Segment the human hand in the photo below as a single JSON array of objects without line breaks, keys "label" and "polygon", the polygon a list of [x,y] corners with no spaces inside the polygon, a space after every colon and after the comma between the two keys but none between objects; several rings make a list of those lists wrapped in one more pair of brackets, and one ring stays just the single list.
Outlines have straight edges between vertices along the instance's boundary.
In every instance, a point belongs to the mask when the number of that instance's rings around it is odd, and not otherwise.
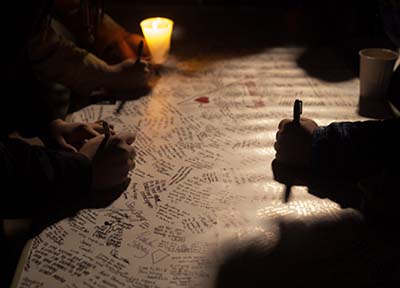
[{"label": "human hand", "polygon": [[106,47],[100,57],[110,64],[116,64],[124,60],[128,59],[132,59],[136,61],[138,56],[137,54],[140,42],[143,41],[144,45],[141,57],[142,60],[148,61],[151,59],[149,50],[145,40],[141,35],[126,32],[123,37],[118,38],[118,40],[112,43]]},{"label": "human hand", "polygon": [[300,125],[295,124],[292,120],[286,119],[282,120],[279,124],[274,147],[276,151],[275,159],[272,163],[272,167],[275,179],[280,182],[286,184],[288,183],[306,185],[310,167],[312,136],[314,131],[318,126],[316,122],[310,119],[302,118],[300,121]]},{"label": "human hand", "polygon": [[102,81],[104,88],[108,93],[116,95],[126,93],[128,94],[131,93],[135,95],[140,91],[146,90],[150,89],[148,83],[151,76],[150,70],[148,68],[146,63],[142,62],[137,62],[131,59],[128,59],[115,65],[111,65],[108,73],[104,77]]},{"label": "human hand", "polygon": [[[101,120],[93,123],[74,123],[66,122],[61,119],[54,119],[49,125],[46,135],[42,136],[43,141],[46,145],[60,148],[67,151],[73,152],[77,152],[83,145],[86,141],[103,133],[104,133]],[[115,134],[111,128],[111,134]]]},{"label": "human hand", "polygon": [[101,194],[103,190],[105,195],[93,195],[96,197],[107,196],[107,191],[125,184],[128,180],[129,182],[128,174],[135,166],[134,158],[136,154],[133,146],[129,146],[135,141],[135,135],[131,133],[123,133],[111,136],[104,146],[101,144],[105,136],[98,136],[91,139],[83,145],[79,152],[86,156],[92,163],[92,190]]}]

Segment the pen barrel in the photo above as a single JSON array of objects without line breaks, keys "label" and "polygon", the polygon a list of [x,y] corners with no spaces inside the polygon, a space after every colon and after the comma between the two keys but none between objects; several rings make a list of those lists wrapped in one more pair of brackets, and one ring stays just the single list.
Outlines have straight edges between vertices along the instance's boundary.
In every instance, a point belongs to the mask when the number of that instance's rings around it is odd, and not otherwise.
[{"label": "pen barrel", "polygon": [[141,59],[143,51],[144,45],[144,44],[143,40],[141,40],[138,47],[137,58],[136,63],[139,63]]},{"label": "pen barrel", "polygon": [[293,121],[296,125],[300,125],[300,115],[296,116],[298,117],[294,117]]},{"label": "pen barrel", "polygon": [[[293,123],[300,126],[300,116],[302,112],[302,101],[297,99],[296,99],[294,103],[293,112]],[[284,194],[284,202],[287,203],[290,197],[292,185],[293,184],[290,184],[294,182],[290,181],[294,179],[289,179],[291,180],[286,183]]]},{"label": "pen barrel", "polygon": [[302,101],[297,99],[296,99],[294,104],[293,111],[293,122],[298,125],[300,125],[300,116],[302,113]]},{"label": "pen barrel", "polygon": [[289,200],[291,192],[292,185],[290,184],[286,184],[284,194],[284,201],[286,204]]},{"label": "pen barrel", "polygon": [[103,128],[105,137],[104,138],[100,144],[98,150],[98,151],[102,151],[107,145],[108,141],[110,137],[110,131],[108,123],[105,121],[104,120],[102,124]]}]

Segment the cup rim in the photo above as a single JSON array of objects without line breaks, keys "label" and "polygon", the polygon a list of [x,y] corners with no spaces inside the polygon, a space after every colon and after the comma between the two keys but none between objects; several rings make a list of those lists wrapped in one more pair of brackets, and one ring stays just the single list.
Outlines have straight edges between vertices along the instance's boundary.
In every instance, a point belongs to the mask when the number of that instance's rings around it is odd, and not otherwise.
[{"label": "cup rim", "polygon": [[[371,60],[394,60],[398,58],[399,57],[399,53],[396,51],[390,49],[384,48],[366,48],[359,51],[359,56],[365,57]],[[379,51],[388,52],[389,55],[390,53],[392,57],[389,59],[385,59],[374,57],[367,55],[363,54],[367,51]]]},{"label": "cup rim", "polygon": [[145,26],[148,22],[153,21],[156,19],[158,19],[167,23],[167,26],[164,28],[168,28],[173,27],[174,23],[175,22],[171,19],[166,17],[158,16],[154,16],[156,17],[151,17],[143,19],[140,22],[140,26],[143,30],[143,28],[149,28]]}]

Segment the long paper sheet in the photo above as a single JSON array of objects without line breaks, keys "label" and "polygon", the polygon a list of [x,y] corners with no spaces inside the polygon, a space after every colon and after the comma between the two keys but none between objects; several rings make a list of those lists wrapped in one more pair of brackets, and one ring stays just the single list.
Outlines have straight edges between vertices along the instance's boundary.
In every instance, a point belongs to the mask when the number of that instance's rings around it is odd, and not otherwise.
[{"label": "long paper sheet", "polygon": [[[335,203],[309,195],[305,188],[294,187],[292,200],[287,204],[282,203],[283,186],[273,180],[271,166],[275,153],[273,146],[279,121],[284,118],[291,118],[294,99],[301,99],[304,105],[302,116],[314,119],[322,126],[336,120],[359,120],[356,110],[358,99],[358,79],[335,83],[325,82],[309,76],[295,62],[303,48],[290,47],[270,49],[259,54],[223,60],[196,59],[184,62],[170,61],[160,81],[150,95],[126,104],[120,114],[115,113],[117,106],[101,105],[91,106],[73,115],[74,121],[92,121],[103,119],[114,125],[116,131],[135,131],[137,136],[134,145],[137,151],[136,167],[131,175],[132,183],[117,201],[105,209],[81,211],[76,217],[64,220],[50,227],[34,239],[18,282],[18,287],[212,287],[219,264],[229,250],[233,250],[258,237],[268,246],[278,239],[275,218],[286,216],[297,218],[322,215],[334,217],[341,211]],[[325,73],[349,73],[344,69],[322,67]]]}]

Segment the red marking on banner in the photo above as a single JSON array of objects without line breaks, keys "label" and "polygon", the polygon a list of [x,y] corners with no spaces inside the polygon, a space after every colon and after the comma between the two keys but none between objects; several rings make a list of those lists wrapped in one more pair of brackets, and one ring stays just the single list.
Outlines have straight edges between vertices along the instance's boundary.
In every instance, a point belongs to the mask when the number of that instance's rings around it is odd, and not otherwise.
[{"label": "red marking on banner", "polygon": [[196,98],[195,101],[197,101],[197,102],[206,104],[209,103],[209,98],[205,96],[201,96],[203,97]]},{"label": "red marking on banner", "polygon": [[253,100],[254,106],[256,108],[264,107],[266,106],[264,102],[262,102],[264,101],[260,99],[258,100]]}]

